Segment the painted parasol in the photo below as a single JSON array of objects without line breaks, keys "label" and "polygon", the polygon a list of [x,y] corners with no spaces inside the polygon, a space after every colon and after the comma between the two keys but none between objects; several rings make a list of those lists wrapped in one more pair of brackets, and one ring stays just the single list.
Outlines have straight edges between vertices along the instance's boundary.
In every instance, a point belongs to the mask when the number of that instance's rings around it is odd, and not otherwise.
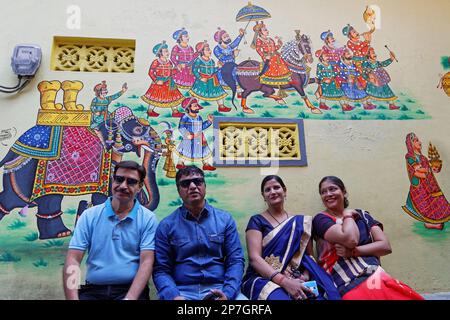
[{"label": "painted parasol", "polygon": [[247,24],[244,30],[245,32],[251,20],[252,21],[257,21],[265,19],[271,18],[271,16],[269,12],[268,12],[263,8],[259,6],[254,5],[250,2],[248,2],[248,5],[239,10],[238,14],[236,16],[236,21],[239,22],[247,22]]}]

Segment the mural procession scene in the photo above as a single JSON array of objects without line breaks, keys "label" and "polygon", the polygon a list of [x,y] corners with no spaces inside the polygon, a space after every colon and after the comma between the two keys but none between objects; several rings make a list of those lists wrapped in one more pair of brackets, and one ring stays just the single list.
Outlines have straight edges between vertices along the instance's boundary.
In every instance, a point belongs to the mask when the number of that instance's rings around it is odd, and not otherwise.
[{"label": "mural procession scene", "polygon": [[[28,88],[9,101],[0,94],[0,105],[11,103],[24,106],[14,117],[5,116],[0,133],[0,171],[2,178],[0,193],[0,280],[5,286],[0,292],[0,299],[55,299],[63,299],[61,273],[67,248],[77,222],[85,210],[105,202],[112,194],[112,176],[115,165],[123,160],[135,160],[146,168],[147,173],[137,199],[142,206],[154,212],[159,222],[181,205],[175,182],[176,171],[194,163],[205,172],[208,203],[230,212],[236,221],[241,243],[245,245],[245,231],[249,218],[265,204],[258,189],[264,175],[275,173],[287,178],[291,211],[313,216],[322,209],[316,189],[321,177],[328,175],[344,176],[354,206],[366,206],[384,224],[394,249],[393,257],[386,258],[388,268],[398,277],[407,268],[402,279],[420,293],[449,291],[448,283],[415,278],[416,268],[406,266],[411,253],[407,239],[425,239],[418,249],[423,255],[430,248],[438,256],[449,243],[450,205],[445,195],[450,193],[450,182],[445,164],[450,157],[447,129],[450,57],[448,44],[430,73],[440,74],[437,89],[435,78],[426,80],[431,84],[422,90],[411,89],[408,81],[422,81],[402,75],[404,69],[414,68],[411,58],[401,47],[406,40],[401,36],[380,27],[381,20],[390,26],[392,15],[369,3],[352,4],[352,13],[335,20],[328,15],[313,26],[299,19],[293,28],[283,27],[283,13],[290,8],[279,8],[266,1],[234,1],[226,4],[235,12],[214,22],[214,17],[185,18],[188,13],[179,8],[182,18],[146,32],[151,38],[141,37],[135,42],[140,54],[114,57],[132,71],[86,72],[68,70],[84,58],[92,70],[106,66],[109,53],[97,56],[95,45],[82,50],[68,44],[55,59],[68,69],[49,69],[50,52],[44,52],[41,70]],[[71,37],[97,36],[85,31],[60,29],[45,35],[49,50],[55,34]],[[40,287],[34,294],[19,288],[11,289],[18,278],[25,278],[23,286]],[[301,4],[302,14],[316,14],[317,5]],[[424,151],[420,137],[435,141]],[[352,132],[347,141],[339,141],[342,132]],[[170,17],[178,14],[177,9],[161,11]],[[443,124],[431,124],[438,114]],[[27,105],[20,98],[21,93],[28,96]],[[151,298],[157,299],[155,288],[151,287]],[[367,193],[378,193],[367,202]],[[213,2],[211,10],[218,10],[218,2]],[[431,262],[422,262],[417,268],[424,268]],[[146,50],[141,49],[141,39],[145,40]],[[117,35],[101,32],[111,39]],[[436,268],[432,277],[440,277]],[[388,201],[381,197],[389,192]]]}]

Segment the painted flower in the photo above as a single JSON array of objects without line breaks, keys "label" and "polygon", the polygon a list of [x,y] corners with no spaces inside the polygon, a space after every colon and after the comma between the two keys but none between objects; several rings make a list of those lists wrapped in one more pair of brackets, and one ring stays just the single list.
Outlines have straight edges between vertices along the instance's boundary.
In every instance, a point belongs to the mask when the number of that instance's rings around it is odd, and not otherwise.
[{"label": "painted flower", "polygon": [[92,181],[97,181],[98,177],[98,174],[96,172],[92,172],[90,175],[91,182]]},{"label": "painted flower", "polygon": [[78,151],[74,151],[71,155],[71,158],[75,161],[79,160],[80,159],[80,155]]}]

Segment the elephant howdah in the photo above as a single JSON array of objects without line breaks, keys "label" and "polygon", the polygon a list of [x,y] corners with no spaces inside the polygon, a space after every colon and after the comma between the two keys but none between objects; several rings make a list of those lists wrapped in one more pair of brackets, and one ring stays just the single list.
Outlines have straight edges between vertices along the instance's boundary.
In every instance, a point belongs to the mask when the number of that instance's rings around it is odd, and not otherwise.
[{"label": "elephant howdah", "polygon": [[[25,214],[28,208],[37,207],[36,214],[40,240],[68,236],[72,232],[63,224],[61,205],[64,196],[69,195],[73,196],[87,194],[92,194],[91,201],[93,206],[102,203],[110,196],[111,173],[115,163],[121,161],[123,153],[133,152],[142,159],[142,164],[147,168],[147,176],[144,182],[145,187],[138,196],[138,202],[153,211],[159,205],[159,192],[155,177],[156,167],[162,152],[161,138],[145,119],[137,118],[130,108],[123,106],[111,113],[98,129],[98,136],[90,127],[90,111],[84,110],[82,105],[76,103],[77,94],[84,87],[81,82],[64,81],[62,86],[59,81],[43,81],[37,86],[41,96],[41,108],[38,115],[38,124],[28,130],[20,136],[0,163],[0,167],[4,167],[3,178],[3,189],[0,193],[0,220],[14,209],[20,208],[20,214]],[[58,90],[64,90],[64,104],[54,104]],[[88,206],[83,200],[79,207],[78,216]]]}]

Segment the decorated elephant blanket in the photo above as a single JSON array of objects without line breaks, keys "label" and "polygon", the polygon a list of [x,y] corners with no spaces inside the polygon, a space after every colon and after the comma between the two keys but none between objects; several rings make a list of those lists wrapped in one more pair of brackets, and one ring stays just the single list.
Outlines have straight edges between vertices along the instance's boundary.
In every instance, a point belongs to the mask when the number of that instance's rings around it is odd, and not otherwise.
[{"label": "decorated elephant blanket", "polygon": [[[111,152],[105,150],[101,142],[96,135],[87,127],[69,127],[51,127],[49,136],[55,141],[57,128],[61,131],[58,149],[53,151],[60,157],[39,158],[33,188],[33,192],[31,200],[46,195],[53,194],[76,195],[95,193],[99,193],[108,194],[110,169],[111,165]],[[51,145],[50,142],[41,146]]]},{"label": "decorated elephant blanket", "polygon": [[31,158],[49,160],[58,159],[60,156],[60,150],[62,138],[63,127],[59,126],[49,126],[37,125],[27,130],[11,147],[12,151],[23,156]]}]

